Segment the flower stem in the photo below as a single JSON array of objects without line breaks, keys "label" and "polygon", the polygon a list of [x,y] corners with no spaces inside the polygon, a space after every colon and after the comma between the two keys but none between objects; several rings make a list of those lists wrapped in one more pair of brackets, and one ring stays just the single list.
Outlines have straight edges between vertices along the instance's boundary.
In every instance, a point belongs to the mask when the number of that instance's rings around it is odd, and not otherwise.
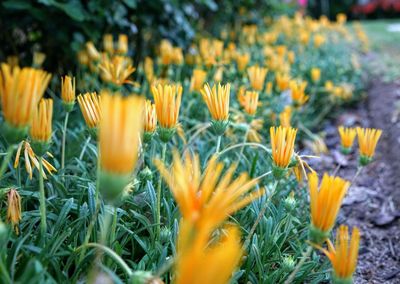
[{"label": "flower stem", "polygon": [[355,175],[351,181],[350,185],[351,184],[352,185],[354,183],[361,172],[363,168],[364,167],[359,167],[358,166],[357,171]]},{"label": "flower stem", "polygon": [[44,188],[43,173],[43,158],[41,155],[39,158],[39,187],[40,193],[39,191],[40,197],[40,207],[41,227],[40,225],[41,231],[41,235],[44,241],[46,235],[47,229],[46,210],[46,200]]},{"label": "flower stem", "polygon": [[97,201],[96,203],[96,207],[95,214],[93,215],[86,234],[83,245],[81,246],[82,248],[79,259],[79,263],[81,263],[83,259],[86,252],[86,247],[89,242],[93,228],[96,223],[97,218],[100,208],[100,202]]},{"label": "flower stem", "polygon": [[7,168],[9,162],[10,162],[12,154],[13,154],[15,147],[15,145],[10,145],[7,150],[6,155],[4,158],[0,168],[0,179],[1,179]]},{"label": "flower stem", "polygon": [[82,159],[86,151],[88,145],[89,145],[91,138],[91,136],[89,135],[85,142],[84,146],[82,148],[81,152],[79,156],[79,160],[83,160]]},{"label": "flower stem", "polygon": [[313,250],[313,248],[312,246],[308,246],[306,252],[304,253],[302,258],[298,263],[293,271],[289,276],[288,279],[283,283],[285,284],[289,284],[293,283],[293,279],[294,280],[297,273],[305,262],[306,260],[311,254]]},{"label": "flower stem", "polygon": [[239,160],[242,155],[244,150],[245,143],[246,145],[248,135],[250,128],[249,124],[246,129],[246,130],[243,140],[242,146],[240,150],[239,158]]},{"label": "flower stem", "polygon": [[[160,174],[159,178],[157,190],[157,209],[156,213],[157,221],[157,227],[156,236],[158,240],[160,238],[161,224],[161,205],[162,195],[161,197],[162,191],[161,193],[162,185],[162,177]],[[162,143],[162,152],[161,161],[164,165],[165,161],[166,151],[167,147],[167,143]]]},{"label": "flower stem", "polygon": [[61,165],[61,170],[63,170],[65,166],[65,153],[66,137],[67,127],[69,116],[69,112],[67,112],[65,118],[62,134],[62,148]]},{"label": "flower stem", "polygon": [[220,150],[221,143],[222,137],[223,136],[219,135],[218,134],[216,148],[215,153],[218,154]]}]

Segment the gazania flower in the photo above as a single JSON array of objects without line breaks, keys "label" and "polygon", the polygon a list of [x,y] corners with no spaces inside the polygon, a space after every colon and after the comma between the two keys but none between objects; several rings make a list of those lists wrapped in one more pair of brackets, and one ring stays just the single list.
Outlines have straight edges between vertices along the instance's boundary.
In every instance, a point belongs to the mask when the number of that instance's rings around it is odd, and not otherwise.
[{"label": "gazania flower", "polygon": [[144,104],[141,98],[133,96],[123,98],[119,93],[112,95],[104,90],[101,94],[101,103],[102,117],[100,121],[99,130],[100,168],[101,166],[100,181],[100,190],[105,198],[111,201],[116,200],[122,192],[125,186],[129,183],[130,175],[134,168],[138,157],[138,152],[140,135],[142,131],[143,121],[142,117]]},{"label": "gazania flower", "polygon": [[248,64],[250,60],[250,54],[248,53],[245,53],[241,54],[237,54],[235,57],[236,62],[238,71],[242,72],[243,71],[244,71]]},{"label": "gazania flower", "polygon": [[340,13],[336,15],[336,19],[337,23],[341,25],[345,23],[346,23],[347,19],[347,18],[346,14],[342,13]]},{"label": "gazania flower", "polygon": [[165,39],[161,41],[159,49],[160,49],[160,52],[161,64],[166,65],[168,65],[172,63],[173,55],[173,47],[171,43],[167,40],[166,41]]},{"label": "gazania flower", "polygon": [[222,85],[221,84],[215,85],[211,88],[209,84],[205,84],[203,89],[201,91],[204,100],[210,112],[213,119],[217,121],[225,121],[228,119],[229,115],[230,87],[230,84]]},{"label": "gazania flower", "polygon": [[[19,143],[15,160],[14,164],[14,168],[17,168],[19,164],[20,157],[22,150],[25,160],[25,168],[29,175],[29,178],[32,179],[33,175],[33,169],[35,168],[39,169],[39,161],[36,154],[34,152],[31,147],[30,143],[26,141],[23,141]],[[43,158],[42,157],[43,164],[43,168],[50,174],[57,171],[48,161]],[[47,177],[44,171],[41,173],[45,180]],[[52,158],[53,158],[53,156],[50,152],[45,153]]]},{"label": "gazania flower", "polygon": [[316,83],[320,81],[321,74],[321,70],[319,68],[313,67],[311,70],[311,78],[314,83]]},{"label": "gazania flower", "polygon": [[330,231],[334,225],[343,199],[350,185],[349,182],[339,177],[331,176],[324,174],[318,191],[318,183],[319,181],[317,173],[313,172],[308,175],[309,179],[310,201],[311,220],[310,239],[313,243],[320,244],[327,238]]},{"label": "gazania flower", "polygon": [[87,53],[92,61],[99,61],[100,59],[100,54],[94,45],[93,42],[90,41],[86,43],[86,49]]},{"label": "gazania flower", "polygon": [[63,103],[64,107],[67,112],[71,112],[75,103],[76,97],[75,79],[68,76],[63,77],[61,79],[61,96]]},{"label": "gazania flower", "polygon": [[256,91],[262,91],[267,73],[268,70],[265,68],[257,66],[252,66],[247,69],[247,71],[251,87]]},{"label": "gazania flower", "polygon": [[155,78],[154,71],[154,65],[153,61],[150,57],[146,57],[144,61],[144,70],[147,81],[149,84],[152,83],[154,78]]},{"label": "gazania flower", "polygon": [[110,59],[108,56],[103,56],[103,59],[99,67],[102,72],[101,75],[102,78],[105,82],[109,82],[114,84],[120,86],[126,83],[129,84],[133,84],[133,82],[127,78],[136,70],[132,65],[128,58],[121,56],[114,56]]},{"label": "gazania flower", "polygon": [[180,226],[180,230],[177,242],[177,257],[175,269],[175,284],[184,284],[188,283],[197,284],[209,283],[218,284],[224,284],[228,283],[236,267],[239,265],[240,259],[243,254],[240,239],[239,229],[235,227],[229,227],[225,229],[219,239],[212,241],[211,237],[208,231],[202,230],[195,230],[189,222],[181,221]]},{"label": "gazania flower", "polygon": [[111,34],[105,34],[103,37],[103,47],[106,52],[111,55],[114,53],[114,48],[113,35]]},{"label": "gazania flower", "polygon": [[302,106],[308,100],[308,96],[306,95],[305,94],[305,89],[307,85],[307,82],[302,82],[298,83],[295,81],[291,81],[290,83],[291,95],[292,99],[297,106]]},{"label": "gazania flower", "polygon": [[337,128],[340,135],[341,141],[341,149],[344,154],[349,154],[353,145],[355,137],[356,137],[356,130],[353,128],[346,128],[342,126],[341,126]]},{"label": "gazania flower", "polygon": [[146,100],[144,112],[144,138],[145,142],[149,142],[156,129],[157,123],[156,106],[150,100]]},{"label": "gazania flower", "polygon": [[279,126],[280,127],[271,127],[270,130],[271,142],[272,156],[274,165],[280,168],[287,168],[291,160],[294,150],[294,146],[297,130],[293,128],[287,128]]},{"label": "gazania flower", "polygon": [[21,219],[22,219],[21,214],[21,198],[17,190],[15,189],[10,189],[7,194],[7,219],[12,225],[16,232],[17,235],[18,233],[18,225]]},{"label": "gazania flower", "polygon": [[257,184],[256,180],[250,180],[247,173],[240,174],[238,178],[232,179],[237,166],[231,166],[222,177],[223,164],[218,162],[216,156],[212,157],[208,163],[207,167],[203,173],[201,172],[200,163],[198,156],[191,157],[188,153],[184,161],[181,160],[177,151],[173,152],[173,160],[172,169],[168,168],[157,159],[156,165],[169,187],[179,207],[183,220],[191,223],[194,228],[211,232],[220,225],[231,215],[262,195],[262,191],[251,192],[252,188]]},{"label": "gazania flower", "polygon": [[332,265],[333,269],[333,283],[352,283],[352,276],[356,269],[357,263],[358,254],[360,238],[360,233],[358,228],[354,227],[352,231],[352,236],[349,235],[349,230],[347,226],[341,225],[337,231],[335,245],[333,245],[328,239],[328,250],[320,248],[329,259]]},{"label": "gazania flower", "polygon": [[183,64],[184,60],[182,49],[183,48],[178,47],[174,47],[172,51],[172,63],[178,65],[179,65]]},{"label": "gazania flower", "polygon": [[258,98],[259,100],[259,96],[258,92],[254,91],[246,91],[246,93],[239,96],[239,102],[240,104],[244,109],[247,114],[252,116],[256,113],[259,103]]},{"label": "gazania flower", "polygon": [[319,48],[322,44],[324,44],[326,40],[324,36],[320,34],[316,34],[314,37],[314,46],[315,48]]},{"label": "gazania flower", "polygon": [[379,139],[382,133],[382,130],[378,129],[367,128],[363,128],[357,127],[357,133],[359,148],[360,158],[360,162],[363,166],[364,165],[368,164],[372,159],[375,153],[375,149]]},{"label": "gazania flower", "polygon": [[278,90],[282,92],[288,89],[289,89],[290,80],[290,76],[288,74],[278,73],[276,75],[276,83]]},{"label": "gazania flower", "polygon": [[1,64],[0,81],[0,95],[2,110],[5,121],[1,132],[8,142],[14,144],[22,140],[26,134],[31,122],[32,117],[37,105],[44,93],[50,80],[51,75],[44,71],[32,68],[22,68],[16,67],[12,68],[6,64]]},{"label": "gazania flower", "polygon": [[[52,131],[52,127],[53,105],[53,99],[42,99],[39,104],[37,109],[33,116],[32,125],[30,129],[30,136],[32,139],[33,143],[37,143],[45,145],[49,143],[51,139]],[[46,153],[48,147],[44,146],[45,150],[38,154],[40,155]]]},{"label": "gazania flower", "polygon": [[119,34],[118,41],[117,52],[122,55],[124,55],[128,53],[128,38],[126,34]]},{"label": "gazania flower", "polygon": [[191,79],[190,87],[190,91],[195,91],[199,92],[203,86],[207,76],[207,72],[201,69],[194,69],[193,72]]},{"label": "gazania flower", "polygon": [[280,125],[287,128],[291,126],[291,116],[292,110],[290,106],[285,106],[284,110],[279,114]]},{"label": "gazania flower", "polygon": [[156,112],[158,121],[160,126],[159,131],[160,139],[165,142],[168,142],[172,137],[175,132],[178,122],[180,107],[181,103],[182,89],[182,86],[179,85],[160,84],[154,85],[151,88],[153,95],[156,108]]},{"label": "gazania flower", "polygon": [[101,118],[100,97],[94,92],[92,93],[87,93],[79,95],[77,99],[83,116],[86,124],[89,129],[97,129],[98,126]]}]

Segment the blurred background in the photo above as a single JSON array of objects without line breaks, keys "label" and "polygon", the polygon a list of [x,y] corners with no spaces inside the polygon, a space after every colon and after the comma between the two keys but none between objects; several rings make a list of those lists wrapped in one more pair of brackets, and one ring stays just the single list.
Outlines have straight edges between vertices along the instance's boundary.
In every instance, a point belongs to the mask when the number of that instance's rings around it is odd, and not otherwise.
[{"label": "blurred background", "polygon": [[116,1],[94,0],[7,0],[1,2],[0,15],[0,25],[1,29],[0,38],[0,60],[4,61],[10,56],[17,55],[21,65],[30,65],[32,61],[32,54],[36,51],[46,54],[44,68],[52,72],[63,73],[67,70],[73,70],[76,65],[76,54],[88,40],[98,43],[104,33],[124,33],[128,35],[130,45],[134,53],[130,54],[136,63],[143,56],[157,52],[153,49],[159,41],[164,38],[168,39],[176,45],[184,48],[189,46],[192,41],[196,36],[196,31],[204,30],[211,35],[216,36],[215,31],[221,30],[221,25],[234,25],[239,22],[257,23],[267,17],[276,17],[282,14],[292,14],[297,10],[315,17],[326,15],[332,20],[337,13],[345,13],[349,20],[390,19],[400,17],[400,0],[291,0],[238,0],[234,1],[226,0],[122,0]]}]

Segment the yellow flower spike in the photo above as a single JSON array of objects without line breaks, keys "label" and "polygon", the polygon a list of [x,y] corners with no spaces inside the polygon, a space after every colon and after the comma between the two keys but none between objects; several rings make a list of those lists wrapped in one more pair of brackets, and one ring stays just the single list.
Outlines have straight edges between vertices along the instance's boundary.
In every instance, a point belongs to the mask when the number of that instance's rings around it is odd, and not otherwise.
[{"label": "yellow flower spike", "polygon": [[124,55],[128,53],[128,38],[126,34],[120,34],[118,38],[118,42],[117,51],[119,54]]},{"label": "yellow flower spike", "polygon": [[101,118],[100,97],[94,92],[92,93],[87,93],[79,95],[77,99],[83,116],[86,124],[90,131],[93,131],[90,133],[94,135],[97,133],[97,129]]},{"label": "yellow flower spike", "polygon": [[352,128],[346,128],[342,126],[339,126],[338,129],[341,141],[341,150],[343,154],[349,154],[353,145],[356,135],[357,134],[356,129]]},{"label": "yellow flower spike", "polygon": [[32,116],[35,111],[37,105],[44,93],[47,87],[51,77],[51,75],[45,71],[32,68],[21,68],[17,67],[11,68],[8,64],[1,64],[0,81],[0,95],[2,112],[5,120],[1,133],[10,144],[15,144],[21,141],[26,135],[31,122]]},{"label": "yellow flower spike", "polygon": [[190,91],[193,91],[200,92],[200,91],[203,86],[207,76],[207,72],[201,69],[194,69],[193,72],[191,79],[190,87]]},{"label": "yellow flower spike", "polygon": [[311,221],[310,236],[310,241],[318,245],[325,241],[334,225],[342,203],[342,201],[351,183],[339,177],[331,176],[325,173],[318,190],[319,179],[316,172],[313,172],[308,175],[309,182],[310,200]]},{"label": "yellow flower spike", "polygon": [[279,114],[280,124],[283,127],[289,128],[291,125],[291,118],[292,108],[289,106],[285,106],[284,110]]},{"label": "yellow flower spike", "polygon": [[143,116],[144,100],[136,96],[123,97],[118,93],[112,94],[106,91],[101,91],[101,104],[102,116],[99,126],[100,172],[100,191],[107,201],[113,202],[119,199],[125,187],[129,182],[131,174],[135,166],[138,157],[140,136],[143,129]]},{"label": "yellow flower spike", "polygon": [[132,65],[131,61],[127,57],[119,56],[114,56],[110,58],[106,56],[103,56],[102,61],[99,67],[101,71],[101,77],[104,81],[120,86],[124,84],[129,84],[133,85],[134,84],[129,78],[136,69]]},{"label": "yellow flower spike", "polygon": [[90,41],[86,43],[86,49],[87,53],[92,61],[96,61],[95,62],[100,60],[100,56],[101,57],[99,52],[94,45],[93,42]]},{"label": "yellow flower spike", "polygon": [[[17,168],[19,164],[19,161],[22,150],[24,152],[23,153],[25,161],[25,167],[30,179],[32,180],[33,174],[33,169],[35,168],[39,169],[39,162],[37,156],[32,149],[30,144],[26,141],[23,141],[19,143],[18,147],[14,164],[14,168]],[[43,166],[46,171],[51,174],[53,173],[51,172],[57,172],[57,171],[47,160],[43,159]],[[42,175],[46,180],[48,178],[43,170]],[[51,157],[52,157],[51,153],[47,152],[46,154]]]},{"label": "yellow flower spike", "polygon": [[144,112],[144,142],[146,143],[150,142],[151,139],[156,130],[157,123],[156,106],[150,100],[146,100]]},{"label": "yellow flower spike", "polygon": [[316,83],[320,81],[321,74],[321,70],[319,68],[313,67],[311,70],[311,78],[314,83]]},{"label": "yellow flower spike", "polygon": [[285,91],[289,89],[290,80],[290,76],[287,74],[277,73],[275,78],[277,87],[281,92]]},{"label": "yellow flower spike", "polygon": [[199,157],[187,154],[184,160],[181,160],[179,153],[174,150],[172,168],[167,168],[159,159],[154,162],[169,187],[179,207],[183,220],[191,223],[194,228],[211,232],[218,227],[233,214],[253,201],[258,198],[264,193],[260,190],[252,191],[258,181],[249,178],[246,172],[241,173],[236,179],[232,179],[237,166],[232,166],[222,175],[224,164],[217,161],[217,157],[213,156],[209,161],[205,170],[201,172]]},{"label": "yellow flower spike", "polygon": [[179,284],[184,284],[188,283],[195,284],[211,283],[216,284],[224,284],[228,283],[234,271],[237,267],[243,254],[239,230],[237,227],[228,227],[223,230],[218,240],[212,240],[208,232],[203,230],[199,231],[192,228],[191,224],[182,220],[180,223],[180,231],[177,242],[177,258],[175,268],[175,279],[174,283]]},{"label": "yellow flower spike", "polygon": [[103,47],[106,52],[111,55],[114,53],[114,45],[113,38],[112,34],[105,34],[103,37]]},{"label": "yellow flower spike", "polygon": [[166,143],[171,139],[175,132],[178,122],[182,93],[182,85],[157,84],[159,85],[153,85],[151,88],[156,108],[156,112],[158,121],[161,127],[159,130],[160,139]]},{"label": "yellow flower spike", "polygon": [[244,109],[247,114],[251,116],[255,115],[257,108],[259,104],[259,96],[258,92],[254,91],[246,91],[246,93],[239,96],[239,102],[240,104]]},{"label": "yellow flower spike", "polygon": [[238,71],[242,72],[243,71],[244,71],[248,64],[250,60],[250,54],[248,53],[245,53],[241,54],[237,54],[235,58],[237,66]]},{"label": "yellow flower spike", "polygon": [[268,70],[265,68],[257,66],[252,66],[247,69],[247,71],[251,87],[256,91],[262,91],[263,89],[264,83]]},{"label": "yellow flower spike", "polygon": [[330,240],[327,241],[328,249],[324,249],[318,246],[317,247],[327,256],[331,263],[333,269],[332,278],[332,283],[337,284],[346,284],[353,283],[352,278],[357,266],[357,261],[359,248],[360,236],[360,230],[356,227],[353,228],[351,237],[349,234],[349,230],[347,226],[341,225],[337,231],[335,245],[332,244]]},{"label": "yellow flower spike", "polygon": [[7,219],[12,225],[17,235],[19,234],[18,225],[22,218],[21,215],[21,198],[17,190],[15,189],[10,189],[7,194]]},{"label": "yellow flower spike", "polygon": [[52,132],[53,103],[53,99],[42,99],[39,104],[37,109],[33,116],[32,123],[30,130],[30,136],[32,140],[32,146],[35,150],[35,151],[39,156],[43,156],[47,152],[51,138]]},{"label": "yellow flower spike", "polygon": [[363,128],[357,127],[356,131],[357,131],[358,142],[359,146],[360,159],[359,161],[362,166],[364,166],[371,162],[375,153],[375,150],[379,139],[382,133],[382,130],[378,129],[368,128]]},{"label": "yellow flower spike", "polygon": [[70,76],[64,76],[66,77],[61,77],[61,96],[63,103],[64,108],[67,112],[71,112],[75,103],[76,97],[76,89],[75,78],[71,78]]},{"label": "yellow flower spike", "polygon": [[294,145],[297,132],[297,129],[291,128],[287,128],[279,126],[279,127],[270,127],[271,144],[273,164],[274,165],[273,169],[274,177],[278,178],[282,177],[290,163],[294,152]]},{"label": "yellow flower spike", "polygon": [[297,83],[296,81],[291,81],[289,87],[290,85],[291,95],[292,99],[295,105],[296,106],[300,106],[304,105],[307,101],[309,97],[306,94],[305,96],[305,91],[307,84],[307,82],[301,82]]}]

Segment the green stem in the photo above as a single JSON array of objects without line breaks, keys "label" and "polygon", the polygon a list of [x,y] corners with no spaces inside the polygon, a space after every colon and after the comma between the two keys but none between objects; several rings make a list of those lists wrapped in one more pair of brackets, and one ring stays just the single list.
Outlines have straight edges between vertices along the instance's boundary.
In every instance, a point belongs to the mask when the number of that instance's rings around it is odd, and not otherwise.
[{"label": "green stem", "polygon": [[131,269],[123,259],[111,249],[108,247],[101,244],[95,243],[89,243],[85,245],[80,246],[82,247],[77,248],[77,251],[88,247],[92,247],[97,248],[102,250],[112,258],[123,270],[128,276],[131,276],[133,273]]},{"label": "green stem", "polygon": [[249,124],[246,129],[246,130],[243,141],[242,145],[243,144],[240,150],[239,158],[239,160],[242,155],[244,150],[245,143],[247,142],[247,140],[248,135],[250,128]]},{"label": "green stem", "polygon": [[81,263],[85,255],[86,251],[86,246],[89,242],[94,226],[96,223],[97,218],[100,208],[100,203],[98,202],[96,202],[96,207],[95,214],[92,216],[90,224],[89,224],[87,232],[85,237],[84,242],[82,246],[82,250],[80,254],[79,263]]},{"label": "green stem", "polygon": [[113,220],[111,230],[109,244],[110,242],[110,246],[112,249],[112,245],[115,239],[116,234],[117,220],[117,207],[114,207]]},{"label": "green stem", "polygon": [[[162,195],[161,197],[162,191],[161,192],[162,186],[162,177],[160,174],[159,178],[157,190],[157,209],[156,213],[157,221],[157,227],[156,236],[158,240],[160,238],[161,224],[161,205]],[[167,143],[163,143],[162,146],[162,155],[161,160],[163,164],[165,163],[165,159],[167,146]]]},{"label": "green stem", "polygon": [[65,118],[62,134],[62,148],[61,165],[61,170],[63,170],[65,166],[65,153],[66,137],[67,127],[69,116],[69,112],[67,112]]},{"label": "green stem", "polygon": [[295,278],[297,273],[303,265],[307,259],[311,254],[313,250],[313,248],[312,246],[308,246],[306,252],[304,253],[302,258],[298,263],[293,271],[289,276],[288,279],[283,283],[286,284],[291,284]]},{"label": "green stem", "polygon": [[350,185],[352,185],[354,183],[361,172],[363,168],[364,167],[359,167],[358,166],[357,171],[355,175],[351,181]]},{"label": "green stem", "polygon": [[215,153],[218,154],[220,150],[221,143],[222,137],[222,135],[219,135],[217,139],[217,143]]},{"label": "green stem", "polygon": [[39,180],[40,200],[40,205],[41,229],[41,235],[43,239],[44,240],[45,240],[47,229],[46,210],[46,200],[44,188],[43,173],[43,159],[41,155],[39,158]]},{"label": "green stem", "polygon": [[79,160],[83,160],[82,159],[84,155],[88,145],[89,145],[91,138],[91,136],[89,135],[85,142],[84,146],[83,147],[79,156]]},{"label": "green stem", "polygon": [[10,145],[7,150],[6,155],[4,158],[0,168],[0,179],[1,179],[7,168],[9,162],[10,162],[12,154],[13,154],[15,147],[15,145]]}]

